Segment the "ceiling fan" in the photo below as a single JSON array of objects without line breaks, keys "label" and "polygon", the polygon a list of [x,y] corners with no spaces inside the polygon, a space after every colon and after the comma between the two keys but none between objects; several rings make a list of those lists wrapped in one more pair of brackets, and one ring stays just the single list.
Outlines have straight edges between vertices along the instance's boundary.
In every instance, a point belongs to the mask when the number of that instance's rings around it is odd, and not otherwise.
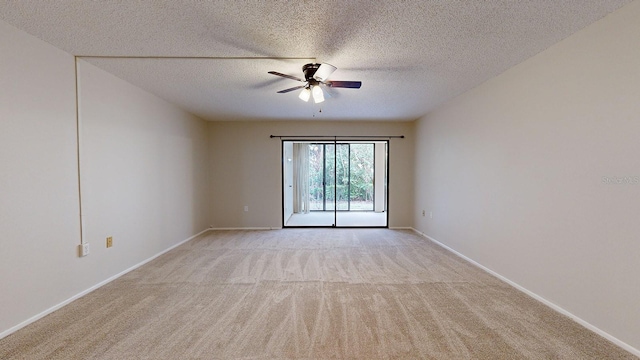
[{"label": "ceiling fan", "polygon": [[298,97],[307,103],[312,95],[316,104],[324,101],[324,93],[321,86],[326,86],[334,88],[350,88],[359,89],[362,83],[359,81],[327,81],[328,78],[337,68],[329,64],[310,63],[303,65],[302,70],[304,74],[305,81],[297,77],[273,71],[267,73],[306,83],[302,85],[278,91],[278,93],[287,93],[299,89],[303,89]]}]

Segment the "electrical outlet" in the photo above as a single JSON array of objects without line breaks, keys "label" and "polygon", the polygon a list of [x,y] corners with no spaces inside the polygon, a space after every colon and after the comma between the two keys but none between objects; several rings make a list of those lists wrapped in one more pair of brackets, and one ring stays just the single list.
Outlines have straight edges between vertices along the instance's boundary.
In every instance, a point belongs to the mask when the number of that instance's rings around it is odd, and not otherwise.
[{"label": "electrical outlet", "polygon": [[79,244],[79,256],[82,257],[89,255],[90,251],[89,243]]},{"label": "electrical outlet", "polygon": [[249,207],[245,205],[244,207],[244,211],[247,212],[249,211]]},{"label": "electrical outlet", "polygon": [[106,247],[109,248],[113,246],[113,240],[111,236],[106,238]]},{"label": "electrical outlet", "polygon": [[433,213],[431,210],[429,214],[430,219],[434,218],[433,217]]}]

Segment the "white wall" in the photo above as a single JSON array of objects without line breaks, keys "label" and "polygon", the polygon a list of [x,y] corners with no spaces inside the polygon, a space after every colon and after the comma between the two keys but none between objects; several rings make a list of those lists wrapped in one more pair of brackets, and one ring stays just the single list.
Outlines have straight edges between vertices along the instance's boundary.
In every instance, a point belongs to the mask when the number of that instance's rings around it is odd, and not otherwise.
[{"label": "white wall", "polygon": [[74,86],[74,61],[73,57],[30,36],[0,21],[0,282],[0,333],[91,285],[76,278],[78,269],[84,269],[77,256],[77,245],[79,241],[79,231]]},{"label": "white wall", "polygon": [[[636,349],[640,348],[640,192],[640,91],[640,2],[636,1],[495,78],[449,102],[417,122],[416,161],[416,198],[414,218],[417,229],[566,310]],[[606,184],[603,177],[631,177],[632,184]],[[419,213],[426,209],[425,218]]]},{"label": "white wall", "polygon": [[[79,61],[80,112],[82,135],[81,165],[83,212],[86,240],[95,245],[90,260],[103,276],[116,274],[127,264],[131,266],[207,228],[209,224],[207,168],[208,162],[208,139],[206,122],[88,63]],[[106,236],[113,236],[114,247],[107,249],[105,243]]]},{"label": "white wall", "polygon": [[[145,92],[86,63],[80,62],[80,106],[82,130],[82,196],[85,214],[85,236],[91,247],[91,255],[78,258],[80,234],[75,102],[74,57],[0,21],[0,333],[2,337],[51,308],[206,228],[208,224],[207,141],[206,123]],[[114,236],[114,247],[106,250],[104,238],[109,235]]]},{"label": "white wall", "polygon": [[[390,139],[389,227],[412,227],[413,198],[411,190],[413,186],[413,168],[414,132],[413,122],[352,122],[266,121],[264,122],[213,122],[209,124],[210,144],[211,176],[210,180],[213,187],[211,197],[212,214],[211,223],[215,228],[278,228],[282,226],[282,196],[281,143],[280,139],[271,139],[269,135],[406,135],[406,139]],[[245,205],[250,207],[248,212],[242,211]]]}]

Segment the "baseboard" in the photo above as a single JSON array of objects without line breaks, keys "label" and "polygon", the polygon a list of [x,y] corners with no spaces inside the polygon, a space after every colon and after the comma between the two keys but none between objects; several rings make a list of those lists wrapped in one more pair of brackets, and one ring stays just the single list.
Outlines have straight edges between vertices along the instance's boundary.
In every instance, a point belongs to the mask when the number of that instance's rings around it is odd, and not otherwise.
[{"label": "baseboard", "polygon": [[281,227],[230,227],[216,228],[212,227],[207,230],[218,231],[244,231],[265,230],[279,230],[283,228]]},{"label": "baseboard", "polygon": [[417,231],[414,228],[410,227],[389,227],[390,230],[408,230]]},{"label": "baseboard", "polygon": [[75,295],[52,307],[0,333],[0,339],[5,337],[34,322],[76,300],[101,287],[151,261],[162,255],[187,242],[192,240],[210,230],[212,229],[206,229],[180,242],[127,269]]},{"label": "baseboard", "polygon": [[477,267],[503,281],[536,300],[544,304],[554,310],[570,318],[577,323],[601,336],[634,355],[640,357],[640,350],[624,342],[604,331],[584,320],[552,302],[544,298],[490,269],[462,254],[437,240],[414,228],[410,228],[416,233],[422,236],[437,245],[452,253]]}]

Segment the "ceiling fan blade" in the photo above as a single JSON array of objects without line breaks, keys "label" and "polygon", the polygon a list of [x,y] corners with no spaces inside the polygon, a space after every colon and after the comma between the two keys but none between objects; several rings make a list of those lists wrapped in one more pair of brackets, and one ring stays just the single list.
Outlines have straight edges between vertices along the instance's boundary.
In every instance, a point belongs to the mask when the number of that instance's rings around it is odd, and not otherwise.
[{"label": "ceiling fan blade", "polygon": [[325,88],[323,92],[325,100],[328,99],[330,99],[336,97],[336,93],[335,91],[331,91],[331,88],[327,87],[328,88]]},{"label": "ceiling fan blade", "polygon": [[268,73],[274,75],[287,78],[290,79],[302,82],[306,82],[305,81],[301,79],[294,76],[289,75],[280,73],[278,72],[273,71],[269,71]]},{"label": "ceiling fan blade", "polygon": [[277,92],[278,93],[286,93],[300,89],[304,88],[307,85],[300,85],[302,86],[298,86],[282,90]]},{"label": "ceiling fan blade", "polygon": [[314,74],[313,78],[318,81],[323,82],[327,80],[327,79],[337,68],[329,64],[323,63],[319,67]]},{"label": "ceiling fan blade", "polygon": [[335,88],[352,88],[359,89],[361,86],[361,81],[329,81],[325,83],[326,85]]}]

